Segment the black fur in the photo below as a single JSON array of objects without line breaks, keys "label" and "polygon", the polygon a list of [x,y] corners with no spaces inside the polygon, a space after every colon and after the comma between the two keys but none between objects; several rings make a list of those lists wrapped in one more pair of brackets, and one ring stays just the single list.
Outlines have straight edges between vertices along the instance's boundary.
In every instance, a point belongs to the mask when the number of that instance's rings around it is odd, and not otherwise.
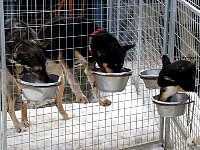
[{"label": "black fur", "polygon": [[[185,91],[194,91],[195,89],[195,80],[196,68],[194,64],[187,60],[180,60],[173,63],[170,62],[169,58],[165,55],[163,55],[162,59],[163,67],[160,72],[158,79],[158,84],[161,88],[161,94],[164,92],[166,92],[167,87],[172,86],[178,86],[184,90]],[[174,95],[169,95],[172,96]]]},{"label": "black fur", "polygon": [[[119,72],[124,62],[124,58],[127,50],[135,46],[135,45],[124,46],[124,47],[120,45],[116,38],[112,36],[112,35],[105,31],[100,31],[92,36],[93,32],[99,29],[99,28],[95,23],[87,21],[86,19],[79,17],[73,18],[59,17],[55,17],[52,21],[47,22],[43,28],[39,31],[38,36],[40,39],[44,39],[47,42],[52,42],[46,49],[45,53],[46,57],[54,60],[58,60],[59,53],[62,53],[62,55],[67,61],[68,66],[73,67],[74,57],[74,50],[78,50],[82,56],[86,58],[88,62],[92,62],[96,61],[100,67],[102,67],[102,63],[106,63],[110,69],[114,72]],[[90,53],[88,45],[90,41],[89,38],[92,37],[91,43],[92,57],[88,57]]]},{"label": "black fur", "polygon": [[91,73],[96,61],[103,71],[108,72],[119,72],[123,65],[125,56],[127,50],[135,46],[136,45],[131,45],[121,46],[116,38],[109,33],[100,29],[96,24],[85,19],[81,17],[72,18],[60,17],[56,17],[45,24],[38,33],[38,36],[42,42],[42,40],[47,43],[51,43],[46,47],[45,54],[48,59],[55,60],[52,62],[60,62],[57,64],[62,66],[61,71],[58,71],[62,77],[62,84],[60,85],[59,96],[56,101],[63,102],[61,100],[64,90],[64,77],[66,77],[69,84],[72,90],[75,95],[77,102],[86,103],[88,102],[88,98],[84,95],[77,80],[74,77],[73,70],[72,70],[74,63],[82,63],[85,67],[85,72],[92,89],[93,96],[94,96],[101,106],[108,106],[112,103],[110,100],[102,98],[99,90],[96,84],[94,74]]},{"label": "black fur", "polygon": [[94,35],[92,35],[91,46],[93,57],[94,59],[101,68],[103,68],[102,64],[104,63],[108,64],[107,67],[111,69],[114,72],[120,72],[120,70],[122,67],[124,63],[124,59],[127,51],[128,50],[134,47],[136,45],[131,45],[121,46],[116,38],[106,31],[101,31]]},{"label": "black fur", "polygon": [[[15,65],[12,64],[17,63],[18,63],[27,67],[26,68],[26,69],[24,68],[24,70],[33,72],[37,74],[40,80],[45,81],[43,82],[48,82],[49,78],[48,74],[47,74],[45,65],[46,61],[46,59],[45,55],[43,51],[43,46],[38,40],[36,33],[25,23],[17,19],[9,19],[5,21],[5,28],[6,46],[5,44],[6,52],[6,61],[8,65],[7,67],[10,72],[13,76],[16,76],[16,69]],[[26,70],[28,68],[30,69]]]},{"label": "black fur", "polygon": [[[67,58],[67,62],[70,67],[73,67],[74,57],[74,51],[76,50],[80,51],[83,56],[87,57],[88,54],[89,34],[96,30],[98,28],[95,24],[84,19],[80,17],[76,18],[70,18],[66,19],[65,17],[56,17],[51,20],[53,21],[46,22],[43,28],[38,32],[38,36],[41,40],[45,40],[45,42],[51,43],[46,47],[45,54],[47,58],[57,61],[60,58],[58,58],[61,53],[65,60]],[[89,60],[92,61],[94,60]]]}]

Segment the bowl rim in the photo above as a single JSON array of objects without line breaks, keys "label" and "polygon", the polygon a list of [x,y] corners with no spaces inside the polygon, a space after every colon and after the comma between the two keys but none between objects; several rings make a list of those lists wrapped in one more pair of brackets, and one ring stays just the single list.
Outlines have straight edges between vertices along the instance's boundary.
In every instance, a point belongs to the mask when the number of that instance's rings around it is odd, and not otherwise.
[{"label": "bowl rim", "polygon": [[126,72],[115,73],[111,73],[99,72],[95,70],[99,69],[101,68],[94,68],[92,69],[92,73],[100,76],[105,76],[114,77],[127,76],[131,76],[132,74],[132,70],[128,68],[123,67],[123,69],[126,69],[128,71]]},{"label": "bowl rim", "polygon": [[153,79],[151,80],[156,79],[160,76],[158,75],[143,75],[142,73],[146,71],[153,70],[157,70],[161,71],[161,69],[157,68],[153,69],[147,69],[140,71],[139,76],[141,77],[139,78],[146,79]]},{"label": "bowl rim", "polygon": [[162,105],[165,106],[171,106],[184,105],[188,104],[193,102],[194,101],[190,101],[190,96],[188,94],[184,93],[178,93],[176,94],[186,95],[187,96],[187,100],[184,102],[167,102],[156,100],[154,97],[157,96],[159,95],[157,95],[153,96],[153,99],[152,101],[156,104]]},{"label": "bowl rim", "polygon": [[38,87],[43,88],[41,87],[46,88],[54,86],[59,86],[61,83],[61,76],[54,74],[49,74],[51,75],[55,75],[59,77],[58,80],[58,81],[50,83],[35,83],[24,81],[19,78],[18,77],[17,82],[21,84],[23,86],[25,86]]}]

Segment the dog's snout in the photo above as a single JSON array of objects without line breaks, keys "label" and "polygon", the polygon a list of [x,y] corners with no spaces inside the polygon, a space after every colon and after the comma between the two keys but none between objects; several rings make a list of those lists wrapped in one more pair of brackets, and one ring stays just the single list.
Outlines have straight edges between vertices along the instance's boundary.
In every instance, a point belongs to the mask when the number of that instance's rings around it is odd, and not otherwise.
[{"label": "dog's snout", "polygon": [[167,101],[169,97],[173,96],[177,93],[179,92],[183,92],[184,91],[181,87],[177,85],[178,86],[173,86],[161,87],[160,91],[160,95],[158,99],[158,100],[163,101]]}]

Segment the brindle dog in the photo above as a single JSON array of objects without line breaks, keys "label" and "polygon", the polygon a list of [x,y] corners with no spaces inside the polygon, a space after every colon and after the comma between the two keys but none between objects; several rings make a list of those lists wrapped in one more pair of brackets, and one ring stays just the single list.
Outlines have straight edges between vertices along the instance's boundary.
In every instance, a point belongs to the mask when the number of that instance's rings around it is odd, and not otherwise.
[{"label": "brindle dog", "polygon": [[[10,77],[7,83],[7,94],[8,108],[8,112],[10,116],[17,131],[17,132],[21,132],[22,128],[22,124],[23,125],[28,128],[29,124],[27,117],[27,102],[24,100],[22,100],[22,117],[21,124],[16,117],[15,112],[15,107],[14,109],[16,99],[17,97],[15,93],[17,92],[15,91],[20,91],[21,89],[20,85],[18,84],[16,80],[20,75],[16,67],[19,63],[22,67],[23,65],[22,69],[21,74],[30,72],[34,74],[38,77],[38,79],[44,82],[49,82],[50,79],[48,74],[46,71],[46,57],[43,49],[46,45],[38,40],[38,38],[36,32],[29,26],[25,23],[17,19],[10,19],[5,21],[5,34],[6,46],[5,44],[6,51],[6,55],[7,69]],[[62,110],[64,110],[60,102],[56,101],[59,111],[61,109],[64,120],[68,118],[67,114]],[[15,90],[10,90],[10,82],[11,80],[14,84]]]}]

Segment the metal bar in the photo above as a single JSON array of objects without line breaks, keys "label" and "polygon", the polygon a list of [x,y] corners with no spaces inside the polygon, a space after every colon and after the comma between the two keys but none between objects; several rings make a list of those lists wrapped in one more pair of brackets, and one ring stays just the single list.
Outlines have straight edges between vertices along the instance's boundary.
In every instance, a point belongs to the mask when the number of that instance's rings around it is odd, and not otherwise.
[{"label": "metal bar", "polygon": [[159,141],[161,141],[164,145],[163,141],[164,142],[163,136],[164,128],[164,117],[160,117],[160,128]]},{"label": "metal bar", "polygon": [[[125,150],[136,149],[134,150],[140,149],[146,147],[150,148],[148,147],[150,146],[158,144],[161,144],[161,142],[159,141],[152,141],[154,142],[149,142],[135,145],[133,146],[120,149],[121,150]],[[161,145],[161,146],[162,146],[163,145]]]},{"label": "metal bar", "polygon": [[112,19],[112,2],[113,1],[109,0],[107,2],[107,14],[108,18],[107,23],[107,28],[110,33],[112,28],[111,27],[112,23],[110,22],[112,22],[111,17]]},{"label": "metal bar", "polygon": [[195,7],[188,2],[184,0],[178,0],[176,1],[184,5],[184,7],[188,8],[190,10],[197,15],[200,16],[200,10]]},{"label": "metal bar", "polygon": [[[2,72],[1,73],[1,77],[2,97],[2,137],[1,135],[2,141],[2,145],[0,146],[2,149],[3,150],[7,150],[7,109],[6,92],[6,68],[5,51],[5,40],[4,23],[4,15],[0,15],[0,33],[1,33],[0,37],[0,41],[1,57],[1,67]],[[0,14],[4,14],[3,1],[0,1]]]},{"label": "metal bar", "polygon": [[170,6],[171,0],[167,0],[166,2],[165,0],[165,10],[164,25],[164,31],[163,44],[163,48],[162,55],[167,54],[167,50],[168,40],[169,39],[168,36],[169,20],[170,8]]},{"label": "metal bar", "polygon": [[170,17],[169,32],[169,44],[168,49],[169,57],[172,63],[174,60],[174,49],[175,33],[175,22],[176,18],[177,14],[176,16],[177,11],[176,10],[177,2],[178,1],[174,0],[171,2],[170,11],[171,9],[170,13]]},{"label": "metal bar", "polygon": [[120,24],[120,14],[121,16],[120,12],[121,14],[120,3],[121,0],[117,0],[117,35],[116,36],[118,40],[119,38]]},{"label": "metal bar", "polygon": [[[143,5],[142,7],[143,0],[139,0],[138,5],[139,3],[139,9],[138,24],[138,41],[137,50],[138,48],[137,53],[137,59],[138,61],[136,62],[140,62],[141,52],[142,37],[142,15],[143,7],[142,9]],[[140,63],[138,63],[138,68],[140,68]]]},{"label": "metal bar", "polygon": [[164,146],[165,148],[163,149],[167,149],[165,150],[170,149],[170,118],[169,117],[165,117],[165,141],[163,142],[165,142]]}]

